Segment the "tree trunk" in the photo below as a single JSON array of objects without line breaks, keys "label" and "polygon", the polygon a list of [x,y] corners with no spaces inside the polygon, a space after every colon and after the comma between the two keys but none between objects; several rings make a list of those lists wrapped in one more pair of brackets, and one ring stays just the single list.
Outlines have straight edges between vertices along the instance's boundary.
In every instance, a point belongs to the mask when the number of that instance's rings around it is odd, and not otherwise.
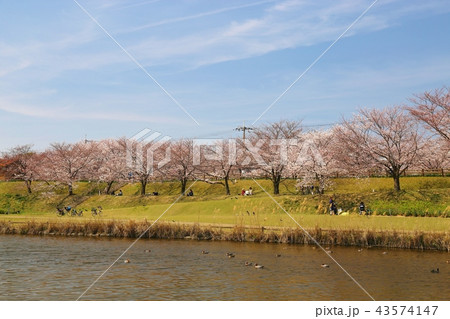
[{"label": "tree trunk", "polygon": [[279,182],[274,181],[273,183],[274,187],[274,194],[277,195],[279,194]]},{"label": "tree trunk", "polygon": [[229,179],[229,177],[227,176],[225,176],[224,180],[226,191],[226,195],[230,195]]},{"label": "tree trunk", "polygon": [[145,195],[146,193],[147,179],[142,179],[140,180],[141,186],[141,190],[140,188],[141,194],[141,195]]},{"label": "tree trunk", "polygon": [[279,175],[274,175],[272,176],[273,188],[273,193],[276,195],[280,194],[279,193],[279,187],[281,180],[281,176]]},{"label": "tree trunk", "polygon": [[72,196],[73,194],[73,188],[72,183],[71,181],[68,185],[68,192],[69,196]]},{"label": "tree trunk", "polygon": [[109,195],[113,184],[115,182],[113,181],[109,181],[107,184],[106,190],[105,191],[107,195]]},{"label": "tree trunk", "polygon": [[179,181],[181,182],[181,194],[184,194],[186,190],[187,182],[187,178],[183,178]]},{"label": "tree trunk", "polygon": [[395,191],[399,191],[401,190],[400,185],[400,172],[394,172],[392,175],[392,176],[394,180],[394,187]]},{"label": "tree trunk", "polygon": [[31,185],[32,181],[30,180],[25,180],[25,182],[27,189],[28,194],[31,194],[32,192]]}]

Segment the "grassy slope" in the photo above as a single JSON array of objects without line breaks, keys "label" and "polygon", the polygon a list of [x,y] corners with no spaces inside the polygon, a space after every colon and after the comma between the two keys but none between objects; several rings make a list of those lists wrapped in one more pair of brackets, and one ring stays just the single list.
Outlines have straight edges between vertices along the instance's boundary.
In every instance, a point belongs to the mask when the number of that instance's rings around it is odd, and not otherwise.
[{"label": "grassy slope", "polygon": [[[394,215],[400,213],[408,215],[429,213],[428,214],[450,214],[450,178],[438,177],[410,177],[401,179],[403,191],[399,194],[392,192],[392,180],[387,178],[355,179],[335,179],[333,188],[324,195],[296,195],[294,181],[285,181],[281,189],[282,195],[274,197],[302,226],[309,228],[317,227],[339,229],[351,229],[447,231],[450,227],[450,220],[441,218],[413,218],[378,216],[364,217],[354,214],[347,216],[330,216],[326,214],[329,195],[333,196],[343,211],[356,212],[359,201],[363,200],[369,208],[379,214]],[[148,192],[157,191],[162,195],[155,197],[151,196],[143,197],[139,196],[139,184],[123,185],[124,196],[118,197],[97,194],[99,185],[92,183],[78,183],[75,189],[76,195],[68,198],[64,187],[39,183],[33,185],[35,192],[28,196],[22,182],[0,182],[0,210],[19,209],[25,214],[15,215],[0,215],[1,219],[27,220],[31,217],[37,219],[56,219],[55,209],[56,205],[70,205],[88,209],[100,205],[105,208],[102,218],[111,219],[156,219],[178,198],[179,187],[178,183],[156,183],[149,185]],[[248,225],[257,227],[266,226],[295,226],[294,222],[251,180],[241,180],[232,186],[232,194],[238,194],[241,188],[253,187],[255,195],[251,197],[225,196],[223,186],[198,182],[193,187],[195,194],[193,198],[183,197],[163,216],[163,220],[182,222]],[[259,182],[270,194],[272,189],[270,181],[263,180]],[[84,218],[71,218],[79,221],[94,218],[88,215]],[[72,217],[62,217],[67,220]]]}]

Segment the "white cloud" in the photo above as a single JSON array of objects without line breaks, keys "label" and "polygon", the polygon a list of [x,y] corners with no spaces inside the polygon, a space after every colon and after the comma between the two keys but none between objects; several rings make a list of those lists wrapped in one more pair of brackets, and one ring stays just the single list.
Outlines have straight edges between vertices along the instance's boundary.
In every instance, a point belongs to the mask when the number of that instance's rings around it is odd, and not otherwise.
[{"label": "white cloud", "polygon": [[2,65],[3,63],[0,64],[0,78],[9,74],[13,73],[17,71],[23,70],[30,66],[31,64],[31,62],[27,61],[18,61],[12,65]]},{"label": "white cloud", "polygon": [[128,112],[118,112],[113,110],[92,112],[93,111],[74,110],[74,108],[69,106],[63,107],[50,107],[32,106],[20,103],[4,98],[0,98],[0,111],[32,117],[56,120],[109,120],[127,122],[141,122],[163,124],[175,124],[186,123],[185,119],[179,119],[171,117],[153,116],[149,116]]},{"label": "white cloud", "polygon": [[239,36],[252,35],[258,31],[256,30],[261,30],[266,28],[267,22],[261,19],[252,19],[246,21],[242,23],[232,22],[231,25],[223,34],[226,37],[232,37]]},{"label": "white cloud", "polygon": [[[140,62],[150,68],[157,65],[181,67],[185,70],[223,62],[243,59],[285,49],[306,46],[333,41],[364,10],[369,6],[372,1],[346,2],[342,1],[311,2],[290,0],[277,3],[252,15],[231,15],[226,19],[219,19],[214,23],[192,33],[183,22],[238,9],[272,2],[263,1],[202,12],[160,21],[153,25],[173,24],[177,31],[170,37],[156,28],[142,32],[119,35],[118,40]],[[110,67],[116,69],[135,69],[136,65],[86,16],[80,10],[76,19],[83,22],[76,33],[62,31],[51,40],[36,40],[32,42],[12,45],[0,40],[0,77],[3,83],[21,89],[18,84],[36,82],[37,87],[47,80],[56,78],[69,70],[87,71],[86,76],[101,68]],[[399,23],[399,19],[407,15],[448,9],[438,2],[428,6],[419,2],[405,5],[397,5],[398,1],[384,1],[380,0],[361,21],[354,26],[349,35],[377,30]],[[118,112],[77,112],[72,108],[37,108],[10,102],[0,106],[2,110],[28,116],[51,118],[89,118],[109,120],[171,122],[169,118],[144,118],[138,114],[125,114]],[[130,2],[117,1],[110,8],[126,7]],[[374,79],[381,79],[381,74],[372,74]],[[108,14],[109,10],[103,10],[101,17]],[[356,85],[362,79],[356,79]]]},{"label": "white cloud", "polygon": [[276,11],[287,11],[292,10],[296,7],[303,6],[305,3],[305,1],[293,0],[289,0],[277,4],[271,8],[271,10]]},{"label": "white cloud", "polygon": [[231,11],[247,8],[275,2],[277,0],[267,0],[251,3],[235,6],[222,8],[206,12],[203,12],[196,14],[174,18],[164,20],[131,28],[126,30],[118,31],[119,34],[139,31],[159,26],[197,19],[201,18],[215,15]]},{"label": "white cloud", "polygon": [[[319,6],[310,4],[306,6],[302,1],[288,1],[274,5],[263,11],[259,17],[240,20],[233,20],[226,23],[218,24],[192,34],[184,32],[175,37],[158,37],[158,33],[153,33],[151,37],[142,38],[131,45],[131,49],[137,56],[148,64],[160,64],[183,63],[190,69],[213,63],[243,59],[266,54],[270,52],[291,48],[314,45],[323,42],[332,41],[349,26],[360,13],[366,9],[370,2],[347,3],[333,1]],[[377,14],[375,6],[354,28],[353,33],[373,31],[385,28],[395,22],[394,18],[389,20]]]},{"label": "white cloud", "polygon": [[[21,72],[21,78],[30,80],[38,78],[42,81],[55,77],[68,70],[78,70],[87,69],[92,70],[104,66],[122,62],[128,60],[123,55],[116,51],[112,52],[104,49],[96,52],[89,52],[86,47],[105,36],[91,25],[85,25],[78,33],[62,32],[57,35],[52,35],[56,39],[48,40],[41,40],[37,39],[27,43],[9,44],[0,38],[0,78],[10,75],[18,71],[22,71],[26,68],[28,71],[25,76]],[[44,68],[45,72],[41,72]]]},{"label": "white cloud", "polygon": [[102,2],[102,5],[100,5],[101,10],[102,9],[108,9],[110,8],[118,10],[122,10],[135,7],[139,7],[144,6],[162,1],[160,0],[151,0],[134,3],[130,3],[126,1],[111,1],[111,0],[107,2]]},{"label": "white cloud", "polygon": [[[118,36],[118,41],[141,62],[147,66],[179,64],[184,69],[193,69],[205,65],[248,58],[286,49],[312,45],[335,40],[340,33],[347,28],[361,12],[367,8],[371,1],[346,2],[338,1],[328,1],[319,3],[289,0],[271,6],[265,10],[261,10],[256,17],[238,19],[232,14],[232,20],[218,19],[217,23],[191,33],[183,24],[177,25],[177,36],[169,36],[157,30],[143,33]],[[0,77],[38,65],[48,71],[42,74],[46,78],[54,77],[68,70],[93,70],[109,66],[126,65],[130,69],[136,67],[130,59],[85,15],[85,23],[77,34],[61,33],[58,40],[29,43],[14,46],[0,43],[0,58],[8,67],[0,67]],[[440,2],[429,4],[414,3],[403,6],[393,5],[398,2],[380,0],[350,31],[347,36],[359,33],[379,30],[398,23],[398,19],[406,14],[430,12],[434,12],[441,8],[447,11]],[[206,12],[169,19],[139,27],[139,29],[160,25],[186,21],[220,13],[268,3],[273,1],[260,1],[253,3],[217,9]],[[130,5],[128,2],[117,1],[110,6]],[[99,46],[96,42],[104,44]]]}]

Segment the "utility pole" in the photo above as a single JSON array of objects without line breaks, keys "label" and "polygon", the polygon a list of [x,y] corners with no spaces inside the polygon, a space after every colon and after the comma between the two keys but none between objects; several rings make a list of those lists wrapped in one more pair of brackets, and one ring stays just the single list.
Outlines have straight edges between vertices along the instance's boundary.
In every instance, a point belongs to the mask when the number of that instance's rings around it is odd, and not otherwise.
[{"label": "utility pole", "polygon": [[87,134],[85,134],[84,144],[85,142],[85,144],[93,142],[93,140],[88,140],[87,138]]},{"label": "utility pole", "polygon": [[245,120],[243,123],[243,126],[235,128],[234,130],[238,131],[242,131],[243,133],[243,140],[245,140],[245,138],[246,134],[245,136],[246,131],[250,131],[255,129],[251,127],[246,127],[245,124]]},{"label": "utility pole", "polygon": [[[246,127],[245,124],[245,120],[243,123],[243,126],[235,128],[234,130],[237,131],[242,131],[243,133],[243,141],[245,144],[246,132],[246,131],[250,131],[255,129],[251,127]],[[239,167],[238,168],[241,179],[243,173],[243,169]]]}]

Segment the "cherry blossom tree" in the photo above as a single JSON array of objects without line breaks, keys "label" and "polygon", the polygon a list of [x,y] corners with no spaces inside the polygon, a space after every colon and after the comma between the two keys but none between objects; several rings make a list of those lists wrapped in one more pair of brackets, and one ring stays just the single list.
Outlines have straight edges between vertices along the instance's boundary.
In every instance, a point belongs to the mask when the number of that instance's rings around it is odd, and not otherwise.
[{"label": "cherry blossom tree", "polygon": [[99,166],[94,172],[96,179],[106,183],[105,193],[108,194],[110,193],[114,182],[118,182],[126,180],[130,171],[126,162],[126,143],[122,140],[117,140],[109,139],[98,142],[98,148],[99,156],[97,165]]},{"label": "cherry blossom tree", "polygon": [[170,153],[169,155],[171,143],[164,138],[160,140],[147,142],[145,141],[127,140],[123,141],[126,145],[127,167],[132,179],[140,183],[141,186],[140,191],[141,195],[146,195],[146,188],[149,182],[165,175],[165,166],[169,165]]},{"label": "cherry blossom tree", "polygon": [[192,139],[182,139],[171,143],[170,148],[170,161],[164,171],[166,178],[178,180],[180,183],[180,188],[181,194],[184,194],[186,190],[188,181],[194,179],[195,179],[195,174],[197,170],[197,165],[194,165],[194,148]]},{"label": "cherry blossom tree", "polygon": [[74,144],[58,143],[53,143],[50,148],[44,153],[45,157],[45,162],[43,175],[49,180],[56,181],[65,184],[68,188],[68,194],[73,196],[73,183],[78,180],[83,176],[92,176],[92,169],[99,154],[96,143],[92,142],[79,142]]},{"label": "cherry blossom tree", "polygon": [[0,158],[0,180],[2,179],[6,179],[6,168],[13,162],[5,158]]},{"label": "cherry blossom tree", "polygon": [[323,193],[325,189],[331,186],[331,178],[338,170],[334,160],[334,137],[332,131],[328,130],[329,131],[311,131],[303,135],[303,142],[302,147],[299,151],[296,168],[302,177],[298,182],[297,187],[303,188],[312,187],[316,184],[319,193]]},{"label": "cherry blossom tree", "polygon": [[4,154],[4,159],[5,175],[7,179],[13,179],[20,180],[24,181],[28,192],[30,194],[33,192],[31,187],[32,181],[36,180],[38,176],[39,159],[40,155],[33,151],[31,145],[23,145],[12,148],[8,153]]},{"label": "cherry blossom tree", "polygon": [[126,146],[127,158],[127,168],[129,168],[129,178],[136,182],[140,182],[140,194],[145,196],[146,192],[146,188],[153,173],[153,165],[148,164],[147,157],[145,152],[147,147],[144,143],[138,141],[130,140],[125,141]]},{"label": "cherry blossom tree", "polygon": [[226,194],[230,196],[230,189],[229,182],[232,175],[237,169],[237,147],[238,145],[234,139],[226,139],[217,141],[211,145],[194,145],[194,165],[196,165],[198,172],[198,179],[209,184],[219,184],[224,186]]},{"label": "cherry blossom tree", "polygon": [[418,150],[418,155],[416,164],[417,168],[427,170],[441,170],[450,167],[450,145],[444,139],[440,138],[429,138],[423,144],[422,148]]},{"label": "cherry blossom tree", "polygon": [[417,95],[409,99],[413,106],[406,107],[412,116],[418,120],[424,123],[426,128],[437,133],[448,142],[450,142],[450,92],[448,87],[444,87],[431,91],[427,91],[421,94]]},{"label": "cherry blossom tree", "polygon": [[419,133],[417,125],[415,125],[411,115],[405,113],[401,107],[397,107],[386,108],[382,110],[376,109],[360,109],[358,113],[350,120],[343,120],[342,124],[334,128],[334,133],[341,152],[341,156],[335,156],[335,159],[343,164],[350,170],[368,171],[374,167],[380,167],[385,169],[394,180],[394,187],[396,191],[400,191],[400,177],[402,173],[416,161],[418,152],[422,143],[422,137]]},{"label": "cherry blossom tree", "polygon": [[[266,177],[272,181],[274,194],[279,194],[279,187],[282,179],[291,175],[296,169],[295,162],[288,159],[292,158],[291,153],[295,153],[295,150],[299,148],[301,143],[301,135],[302,129],[301,122],[295,121],[282,120],[277,122],[264,125],[252,131],[250,139],[244,141],[245,152],[250,155],[242,163],[243,166],[252,169],[257,168],[257,172],[261,171]],[[247,159],[251,159],[249,163]]]}]

